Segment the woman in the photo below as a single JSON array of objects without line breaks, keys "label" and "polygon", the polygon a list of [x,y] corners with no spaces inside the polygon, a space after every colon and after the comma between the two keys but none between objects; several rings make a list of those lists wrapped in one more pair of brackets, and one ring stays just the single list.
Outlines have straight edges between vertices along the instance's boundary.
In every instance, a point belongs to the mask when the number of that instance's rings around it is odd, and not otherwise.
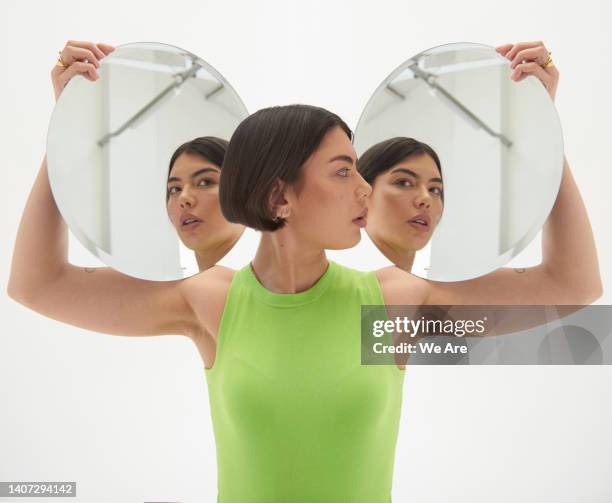
[{"label": "woman", "polygon": [[379,250],[396,266],[407,272],[411,271],[416,252],[424,247],[429,241],[443,213],[444,201],[444,191],[441,166],[439,158],[435,151],[428,145],[412,138],[396,137],[378,143],[369,148],[360,158],[358,164],[360,173],[373,188],[368,207],[368,223],[366,231]]},{"label": "woman", "polygon": [[[297,105],[260,110],[241,123],[231,139],[220,176],[220,204],[227,220],[262,230],[261,240],[253,262],[236,272],[217,265],[191,278],[170,282],[149,282],[128,277],[107,268],[90,273],[67,262],[67,233],[49,189],[44,162],[27,203],[18,232],[8,293],[13,298],[44,315],[91,330],[120,335],[182,334],[193,339],[205,363],[217,447],[219,502],[389,502],[394,453],[399,420],[404,372],[393,365],[360,365],[360,308],[362,304],[391,304],[516,303],[519,293],[526,304],[589,304],[602,293],[594,245],[583,205],[567,169],[549,227],[544,253],[553,258],[543,267],[532,268],[519,275],[501,270],[479,279],[457,283],[437,283],[415,277],[393,266],[365,274],[326,260],[325,250],[355,246],[367,221],[366,203],[372,189],[357,171],[350,130],[338,116],[320,108]],[[63,60],[70,66],[72,53],[66,50]],[[92,44],[85,47],[92,53],[100,48]]]},{"label": "woman", "polygon": [[213,266],[232,249],[244,231],[244,226],[228,222],[222,215],[219,203],[218,192],[220,173],[228,142],[217,137],[201,137],[182,144],[171,157],[167,182],[166,201],[168,215],[182,242],[186,247],[194,251],[199,271],[205,270]]}]

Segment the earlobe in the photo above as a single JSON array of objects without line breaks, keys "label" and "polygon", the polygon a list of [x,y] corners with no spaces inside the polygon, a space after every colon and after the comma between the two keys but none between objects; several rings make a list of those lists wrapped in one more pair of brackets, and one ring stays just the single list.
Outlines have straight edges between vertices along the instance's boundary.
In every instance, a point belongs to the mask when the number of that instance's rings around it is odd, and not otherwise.
[{"label": "earlobe", "polygon": [[270,193],[268,203],[268,207],[272,215],[275,215],[274,220],[276,221],[287,218],[291,212],[288,201],[285,197],[285,192],[286,184],[280,180],[276,180]]},{"label": "earlobe", "polygon": [[276,206],[276,215],[273,220],[276,222],[286,219],[290,216],[291,211],[287,204],[282,206]]}]

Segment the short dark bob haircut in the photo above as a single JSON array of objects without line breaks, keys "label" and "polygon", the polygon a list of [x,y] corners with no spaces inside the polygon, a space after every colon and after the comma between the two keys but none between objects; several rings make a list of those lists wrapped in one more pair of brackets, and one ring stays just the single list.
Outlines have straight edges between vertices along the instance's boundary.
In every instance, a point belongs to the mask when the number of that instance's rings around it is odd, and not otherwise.
[{"label": "short dark bob haircut", "polygon": [[230,222],[242,224],[261,231],[274,231],[286,225],[285,219],[276,219],[270,204],[271,193],[276,181],[279,180],[291,186],[301,179],[303,165],[319,147],[325,135],[334,127],[340,127],[352,142],[353,135],[351,130],[339,116],[322,108],[299,104],[266,108],[251,115],[241,122],[231,137],[221,172],[219,191],[220,207],[225,218]]},{"label": "short dark bob haircut", "polygon": [[[228,141],[214,136],[206,136],[204,137],[199,137],[184,143],[177,148],[170,159],[168,170],[168,178],[175,163],[179,156],[185,153],[199,156],[220,167],[221,169],[228,146]],[[166,199],[167,201],[169,196],[167,192]]]},{"label": "short dark bob haircut", "polygon": [[381,142],[374,145],[361,155],[358,161],[358,170],[364,179],[372,186],[377,177],[405,159],[422,155],[428,155],[433,159],[442,179],[442,172],[440,159],[434,150],[428,145],[412,138],[404,137],[396,137]]}]

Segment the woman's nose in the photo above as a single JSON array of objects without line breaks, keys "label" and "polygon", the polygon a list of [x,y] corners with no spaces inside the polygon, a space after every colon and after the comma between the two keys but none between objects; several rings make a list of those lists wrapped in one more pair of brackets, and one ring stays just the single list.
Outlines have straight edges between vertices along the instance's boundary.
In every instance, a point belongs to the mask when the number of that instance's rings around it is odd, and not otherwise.
[{"label": "woman's nose", "polygon": [[424,189],[425,190],[420,190],[414,199],[414,203],[417,208],[429,208],[431,205],[431,196],[428,190]]},{"label": "woman's nose", "polygon": [[197,201],[195,197],[187,187],[183,187],[180,194],[179,199],[179,203],[181,208],[191,208],[195,206]]},{"label": "woman's nose", "polygon": [[359,184],[357,190],[358,198],[365,198],[369,197],[372,192],[372,186],[362,177],[360,173],[356,173],[358,174],[358,180]]}]

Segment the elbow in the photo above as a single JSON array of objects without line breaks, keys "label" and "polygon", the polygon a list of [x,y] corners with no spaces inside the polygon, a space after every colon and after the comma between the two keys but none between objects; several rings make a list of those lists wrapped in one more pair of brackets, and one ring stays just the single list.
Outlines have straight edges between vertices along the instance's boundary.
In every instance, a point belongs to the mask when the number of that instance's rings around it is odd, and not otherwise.
[{"label": "elbow", "polygon": [[6,290],[8,297],[30,309],[38,312],[41,302],[45,304],[45,297],[49,298],[61,277],[61,270],[54,276],[44,276],[27,274],[20,271],[12,271]]},{"label": "elbow", "polygon": [[603,286],[601,276],[598,271],[594,271],[588,280],[583,280],[581,284],[582,288],[581,288],[583,296],[581,304],[584,305],[592,304],[603,296]]},{"label": "elbow", "polygon": [[12,275],[6,289],[7,295],[13,300],[32,310],[36,310],[36,303],[42,289],[42,285],[35,285],[24,281],[18,280]]},{"label": "elbow", "polygon": [[600,275],[598,274],[589,274],[589,276],[575,274],[567,276],[562,279],[550,277],[551,281],[548,285],[550,289],[548,297],[551,304],[583,306],[592,304],[603,296],[603,287]]},{"label": "elbow", "polygon": [[603,295],[603,287],[600,277],[589,289],[585,296],[585,300],[584,305],[591,304],[600,299]]},{"label": "elbow", "polygon": [[30,307],[32,303],[32,294],[31,289],[25,288],[24,286],[16,284],[16,282],[11,278],[7,287],[6,292],[9,298],[27,307]]},{"label": "elbow", "polygon": [[15,301],[20,302],[20,298],[22,297],[22,292],[18,285],[17,287],[15,280],[11,275],[9,282],[6,288],[6,293],[8,297]]},{"label": "elbow", "polygon": [[571,292],[568,304],[580,305],[583,306],[592,304],[603,296],[603,287],[600,279],[599,278],[595,281],[587,282],[583,282],[579,285],[575,285],[573,288],[567,289]]}]

